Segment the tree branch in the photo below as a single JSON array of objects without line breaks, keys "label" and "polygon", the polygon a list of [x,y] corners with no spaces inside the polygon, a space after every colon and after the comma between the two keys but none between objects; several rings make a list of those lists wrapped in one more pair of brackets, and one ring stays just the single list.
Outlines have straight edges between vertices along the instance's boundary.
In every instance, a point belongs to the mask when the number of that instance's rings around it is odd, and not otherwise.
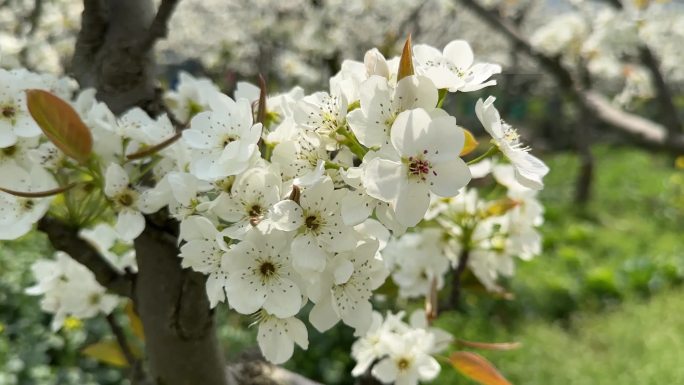
[{"label": "tree branch", "polygon": [[[665,126],[667,128],[669,135],[680,134],[683,130],[683,125],[673,101],[672,93],[667,84],[660,68],[660,64],[656,56],[646,43],[642,42],[638,47],[640,62],[648,69],[651,74],[654,85],[656,89],[656,97]],[[611,6],[617,10],[624,10],[624,5],[621,0],[606,0]]]},{"label": "tree branch", "polygon": [[71,227],[52,218],[44,217],[38,223],[38,229],[46,234],[54,247],[69,254],[73,259],[82,264],[92,271],[97,281],[103,286],[113,293],[127,297],[132,297],[132,286],[133,276],[127,273],[125,274],[119,272],[89,243],[79,237],[78,230]]},{"label": "tree branch", "polygon": [[140,52],[146,52],[153,48],[157,41],[164,38],[168,35],[168,23],[176,7],[180,0],[162,0],[162,1],[152,22],[147,33],[139,48]]},{"label": "tree branch", "polygon": [[629,134],[644,145],[656,149],[680,153],[684,151],[684,135],[668,135],[668,129],[663,125],[634,114],[622,110],[616,107],[603,96],[593,91],[584,89],[581,83],[575,79],[570,71],[562,65],[558,57],[550,58],[534,48],[526,37],[513,25],[494,12],[488,10],[482,6],[475,0],[458,0],[464,5],[473,11],[495,30],[500,33],[513,43],[520,47],[521,51],[537,62],[544,69],[556,78],[558,83],[577,104],[582,113],[590,113],[596,116],[599,121],[613,128]]},{"label": "tree branch", "polygon": [[250,361],[232,364],[226,367],[228,385],[323,385],[319,383],[304,377],[298,374],[277,366],[261,361]]},{"label": "tree branch", "polygon": [[460,301],[462,285],[461,279],[466,269],[470,255],[469,251],[464,247],[459,255],[458,264],[456,268],[453,272],[452,279],[451,291],[446,306],[443,307],[444,310],[453,310],[458,309]]}]

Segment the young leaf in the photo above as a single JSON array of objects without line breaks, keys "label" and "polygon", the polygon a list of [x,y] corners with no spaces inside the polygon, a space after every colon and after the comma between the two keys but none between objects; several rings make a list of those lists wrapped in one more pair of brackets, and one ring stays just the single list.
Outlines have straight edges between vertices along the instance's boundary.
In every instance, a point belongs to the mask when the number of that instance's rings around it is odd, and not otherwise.
[{"label": "young leaf", "polygon": [[37,89],[26,90],[28,110],[33,118],[48,138],[62,151],[68,156],[83,164],[87,161],[92,151],[92,137],[89,129],[83,122],[77,113],[69,104],[58,97],[46,91]]},{"label": "young leaf", "polygon": [[469,341],[460,339],[456,339],[456,343],[462,346],[478,349],[489,350],[503,351],[514,350],[519,348],[523,345],[519,342],[503,343],[488,343]]},{"label": "young leaf", "polygon": [[398,81],[408,76],[414,75],[415,71],[414,70],[412,54],[412,50],[411,35],[409,34],[404,46],[400,60],[398,72],[397,81]]},{"label": "young leaf", "polygon": [[113,366],[122,367],[127,367],[128,363],[119,345],[114,340],[104,340],[90,345],[86,347],[81,351],[83,355],[90,357],[96,360]]},{"label": "young leaf", "polygon": [[129,320],[130,325],[134,335],[142,341],[146,340],[145,339],[142,322],[139,317],[134,308],[133,302],[129,300],[126,305],[124,309],[125,313]]},{"label": "young leaf", "polygon": [[74,187],[77,183],[71,183],[71,184],[53,189],[44,191],[30,192],[17,191],[5,188],[0,187],[0,191],[16,196],[20,197],[29,198],[40,198],[47,197],[59,194],[68,190]]},{"label": "young leaf", "polygon": [[451,353],[449,359],[452,365],[455,368],[465,376],[483,385],[511,385],[497,370],[491,363],[481,356],[474,353],[462,351]]},{"label": "young leaf", "polygon": [[463,130],[465,135],[465,142],[462,150],[460,154],[460,156],[465,156],[469,154],[473,151],[478,147],[479,143],[475,138],[473,134],[468,130],[464,128]]}]

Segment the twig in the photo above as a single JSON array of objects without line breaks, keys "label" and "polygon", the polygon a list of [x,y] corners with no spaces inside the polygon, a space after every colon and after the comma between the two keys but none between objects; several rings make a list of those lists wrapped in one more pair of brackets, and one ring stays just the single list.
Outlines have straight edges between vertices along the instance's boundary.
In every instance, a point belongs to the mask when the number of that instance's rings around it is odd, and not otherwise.
[{"label": "twig", "polygon": [[129,345],[126,337],[124,331],[117,321],[112,313],[111,313],[106,316],[106,319],[109,325],[111,330],[114,335],[117,342],[120,347],[123,354],[130,367],[133,368],[137,361]]},{"label": "twig", "polygon": [[452,279],[452,283],[450,295],[447,305],[445,309],[453,310],[458,309],[461,295],[462,283],[462,276],[466,269],[470,255],[468,248],[463,248],[459,255],[458,264],[456,268],[453,272]]},{"label": "twig", "polygon": [[549,57],[534,48],[526,37],[513,25],[497,14],[486,9],[475,0],[458,0],[464,5],[473,11],[495,30],[499,32],[510,41],[520,47],[520,51],[534,60],[544,69],[554,76],[559,84],[567,93],[584,113],[593,114],[600,121],[609,126],[630,134],[644,145],[657,149],[680,153],[684,152],[684,135],[668,135],[668,131],[665,126],[637,115],[626,112],[614,106],[603,96],[593,91],[583,88],[568,69],[563,66],[558,57]]},{"label": "twig", "polygon": [[168,33],[168,23],[176,7],[180,0],[162,0],[160,5],[147,33],[139,48],[139,52],[146,52],[152,48],[158,40],[166,37]]},{"label": "twig", "polygon": [[153,385],[143,367],[141,360],[137,359],[135,355],[131,349],[123,329],[118,322],[113,314],[107,314],[106,319],[115,338],[131,370],[130,374],[132,383],[134,385]]},{"label": "twig", "polygon": [[76,261],[84,265],[93,272],[97,281],[113,293],[127,297],[132,297],[132,286],[133,274],[121,273],[114,268],[91,244],[79,237],[78,230],[71,227],[52,218],[46,216],[38,222],[38,230],[46,233],[54,248],[68,253]]}]

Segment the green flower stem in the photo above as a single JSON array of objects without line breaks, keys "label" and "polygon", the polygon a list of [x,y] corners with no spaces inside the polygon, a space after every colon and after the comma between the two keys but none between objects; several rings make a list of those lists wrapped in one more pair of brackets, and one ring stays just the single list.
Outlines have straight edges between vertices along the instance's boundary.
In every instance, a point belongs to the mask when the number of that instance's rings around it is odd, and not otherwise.
[{"label": "green flower stem", "polygon": [[472,160],[468,162],[467,161],[467,165],[472,165],[478,163],[483,160],[487,158],[491,157],[499,153],[499,148],[496,146],[492,146],[483,154]]}]

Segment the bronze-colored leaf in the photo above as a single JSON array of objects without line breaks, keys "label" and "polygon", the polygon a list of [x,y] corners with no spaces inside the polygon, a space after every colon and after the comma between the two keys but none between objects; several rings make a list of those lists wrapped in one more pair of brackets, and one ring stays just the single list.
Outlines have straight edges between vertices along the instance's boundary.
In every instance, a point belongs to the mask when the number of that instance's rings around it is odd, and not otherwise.
[{"label": "bronze-colored leaf", "polygon": [[2,191],[11,195],[27,198],[42,198],[51,196],[59,194],[68,190],[74,187],[78,183],[72,183],[65,186],[58,187],[54,189],[43,191],[29,192],[17,191],[5,188],[0,187],[0,191]]},{"label": "bronze-colored leaf", "polygon": [[129,160],[135,160],[144,158],[155,154],[174,143],[181,138],[182,134],[180,131],[162,142],[150,147],[145,148],[145,149],[132,154],[127,155],[126,158]]},{"label": "bronze-colored leaf", "polygon": [[505,379],[491,363],[483,357],[474,353],[462,351],[451,353],[449,360],[454,367],[465,376],[483,385],[511,385],[511,383]]},{"label": "bronze-colored leaf", "polygon": [[488,350],[503,351],[514,350],[519,348],[523,345],[519,342],[501,343],[488,343],[469,341],[460,339],[456,339],[455,342],[460,345],[463,346],[478,349]]},{"label": "bronze-colored leaf", "polygon": [[398,72],[397,81],[398,81],[408,76],[414,75],[415,71],[414,71],[412,51],[411,35],[409,34],[404,46],[400,60]]},{"label": "bronze-colored leaf", "polygon": [[130,325],[134,335],[142,341],[144,342],[145,338],[142,321],[135,310],[134,305],[132,300],[129,300],[126,305],[124,309],[125,313],[129,320]]},{"label": "bronze-colored leaf", "polygon": [[126,367],[129,365],[123,352],[122,351],[120,346],[114,340],[104,340],[85,347],[81,352],[84,355],[92,358],[98,361],[117,367]]},{"label": "bronze-colored leaf", "polygon": [[470,131],[464,128],[463,131],[464,131],[465,139],[464,145],[462,150],[461,151],[460,156],[465,156],[469,154],[473,151],[478,147],[479,143],[474,136]]},{"label": "bronze-colored leaf", "polygon": [[36,89],[26,90],[28,110],[45,135],[65,154],[83,164],[88,160],[92,151],[93,142],[90,131],[73,108],[65,101],[47,91]]}]

